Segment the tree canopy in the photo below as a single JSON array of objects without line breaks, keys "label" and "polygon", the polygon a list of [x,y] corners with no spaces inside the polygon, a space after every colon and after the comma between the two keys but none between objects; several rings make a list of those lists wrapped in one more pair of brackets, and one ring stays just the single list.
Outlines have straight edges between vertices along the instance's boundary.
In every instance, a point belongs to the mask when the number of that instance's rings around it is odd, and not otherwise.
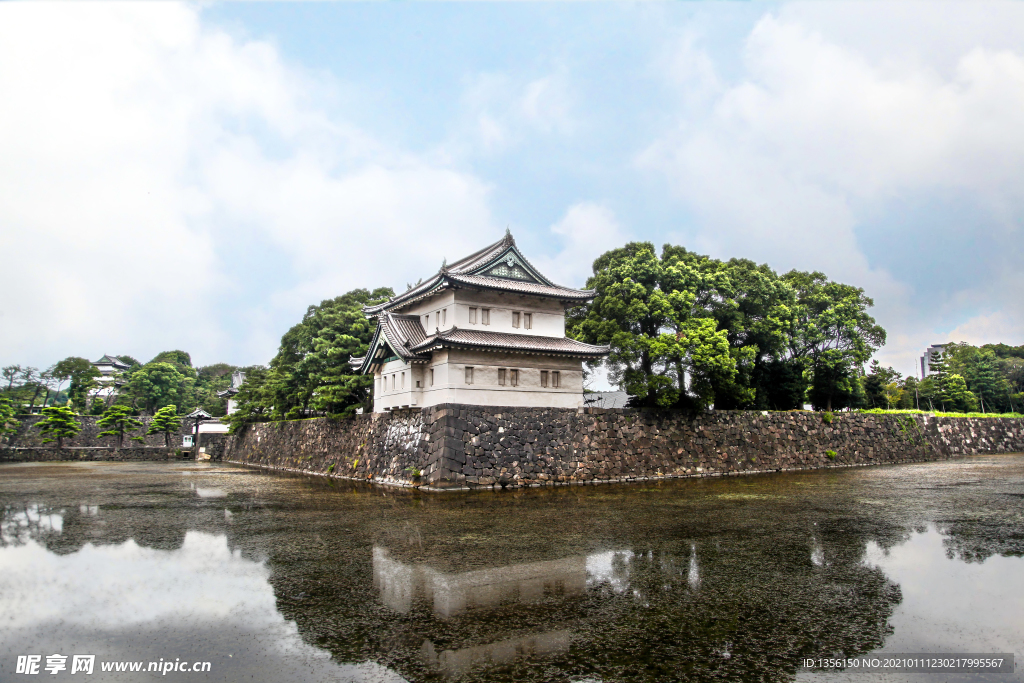
[{"label": "tree canopy", "polygon": [[148,427],[147,434],[151,435],[156,434],[163,434],[165,439],[165,446],[169,447],[170,434],[179,432],[181,428],[181,418],[177,413],[177,408],[173,405],[168,405],[158,410],[154,415]]},{"label": "tree canopy", "polygon": [[[131,415],[131,410],[127,405],[116,404],[109,407],[97,421],[97,426],[109,428],[97,435],[101,436],[115,436],[118,450],[123,446],[124,437],[127,432],[135,430],[142,426],[142,422]],[[142,437],[133,437],[133,440],[143,441]]]},{"label": "tree canopy", "polygon": [[808,395],[814,405],[827,409],[858,405],[863,401],[862,366],[885,341],[885,332],[866,311],[874,304],[859,288],[830,281],[823,273],[792,271],[780,277],[770,267],[739,258],[724,262],[687,251],[684,247],[664,245],[659,258],[652,244],[644,242],[609,251],[596,260],[587,287],[597,290],[593,303],[570,310],[567,321],[569,335],[586,342],[612,346],[607,363],[610,380],[631,395],[632,404],[651,407],[730,408],[800,408]]},{"label": "tree canopy", "polygon": [[44,443],[56,441],[58,449],[63,448],[64,440],[73,437],[81,431],[81,425],[72,409],[67,405],[46,407],[42,409],[43,419],[36,423],[35,427],[39,429],[47,438],[42,439]]},{"label": "tree canopy", "polygon": [[372,290],[358,289],[308,308],[301,321],[283,335],[278,352],[267,368],[255,368],[247,371],[245,383],[235,398],[239,410],[229,418],[234,424],[275,419],[293,419],[313,414],[336,415],[352,414],[357,408],[371,406],[373,377],[359,375],[348,366],[350,357],[365,355],[375,330],[375,323],[365,317],[361,307],[383,301],[395,294],[389,287]]}]

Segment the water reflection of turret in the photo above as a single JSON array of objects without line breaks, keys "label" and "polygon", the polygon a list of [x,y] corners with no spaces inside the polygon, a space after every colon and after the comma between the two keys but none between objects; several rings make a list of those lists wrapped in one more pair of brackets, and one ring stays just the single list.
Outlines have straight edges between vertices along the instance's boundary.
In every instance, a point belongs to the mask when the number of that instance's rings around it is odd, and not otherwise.
[{"label": "water reflection of turret", "polygon": [[373,549],[373,571],[374,583],[384,604],[394,611],[404,613],[410,611],[415,600],[422,600],[428,603],[435,615],[445,618],[473,609],[480,609],[513,602],[530,603],[538,602],[546,596],[581,594],[587,589],[587,557],[581,556],[458,572],[441,572],[424,563],[407,564],[393,558],[387,548],[376,545]]}]

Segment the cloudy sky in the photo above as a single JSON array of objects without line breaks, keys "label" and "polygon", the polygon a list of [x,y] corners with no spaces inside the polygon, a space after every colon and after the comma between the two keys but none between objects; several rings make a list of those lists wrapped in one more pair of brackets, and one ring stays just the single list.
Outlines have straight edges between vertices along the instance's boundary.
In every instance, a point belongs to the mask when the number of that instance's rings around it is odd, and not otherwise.
[{"label": "cloudy sky", "polygon": [[676,243],[719,258],[746,257],[783,271],[814,268],[867,290],[890,340],[878,357],[907,374],[926,345],[949,340],[1024,344],[1024,247],[1024,3],[696,3],[452,3],[0,4],[0,362],[46,366],[67,355],[130,354],[144,361],[165,348],[187,349],[197,364],[266,362],[308,305],[358,287],[400,287],[499,237],[509,225],[527,255],[556,281],[582,286],[595,256],[630,239]]}]

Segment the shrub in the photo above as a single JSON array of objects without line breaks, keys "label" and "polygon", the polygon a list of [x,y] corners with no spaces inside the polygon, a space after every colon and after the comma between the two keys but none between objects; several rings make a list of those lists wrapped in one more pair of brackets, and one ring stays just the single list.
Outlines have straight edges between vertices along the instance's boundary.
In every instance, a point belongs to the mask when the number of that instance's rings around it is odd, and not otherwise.
[{"label": "shrub", "polygon": [[833,413],[829,411],[822,413],[822,422],[826,424],[831,424],[833,420]]},{"label": "shrub", "polygon": [[835,460],[837,456],[837,452],[833,450],[826,450],[826,455],[829,459],[833,461]]}]

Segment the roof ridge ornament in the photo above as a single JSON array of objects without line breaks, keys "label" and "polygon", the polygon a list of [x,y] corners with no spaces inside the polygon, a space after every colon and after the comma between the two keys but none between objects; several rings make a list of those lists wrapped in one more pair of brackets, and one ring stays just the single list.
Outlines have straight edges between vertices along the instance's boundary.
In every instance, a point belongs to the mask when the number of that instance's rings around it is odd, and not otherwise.
[{"label": "roof ridge ornament", "polygon": [[441,269],[440,267],[439,273],[446,274],[448,271],[448,267],[446,257],[444,257],[442,262]]},{"label": "roof ridge ornament", "polygon": [[507,226],[505,235],[503,241],[508,245],[515,245],[515,241],[510,231],[509,226]]}]

